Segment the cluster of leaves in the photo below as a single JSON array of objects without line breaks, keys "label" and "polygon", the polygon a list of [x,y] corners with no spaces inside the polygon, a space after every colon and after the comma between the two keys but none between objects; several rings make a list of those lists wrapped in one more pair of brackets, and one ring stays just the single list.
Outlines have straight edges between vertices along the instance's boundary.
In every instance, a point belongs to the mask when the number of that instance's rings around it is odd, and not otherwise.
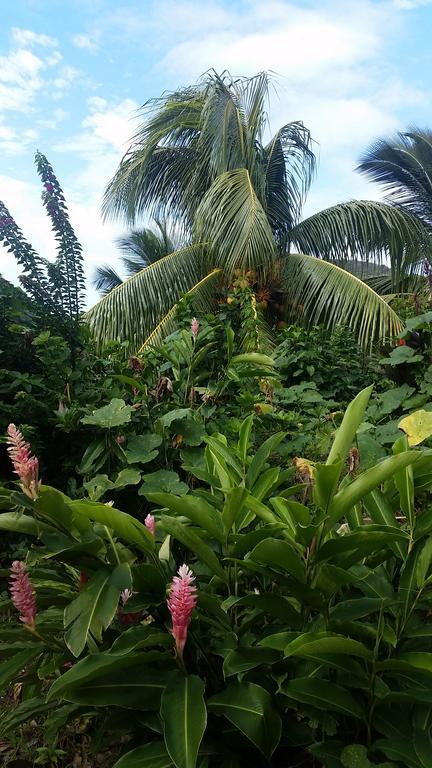
[{"label": "cluster of leaves", "polygon": [[[31,632],[11,621],[0,626],[0,684],[19,681],[27,693],[19,704],[0,716],[0,733],[3,739],[30,719],[41,719],[50,748],[55,750],[56,734],[69,721],[84,717],[101,729],[129,739],[116,768],[157,765],[180,768],[253,765],[294,766],[308,761],[331,768],[353,768],[359,765],[429,767],[432,757],[430,730],[432,658],[428,625],[432,560],[432,514],[424,499],[432,485],[431,450],[409,448],[432,434],[415,418],[405,425],[388,458],[361,472],[356,468],[352,445],[364,420],[371,390],[362,391],[348,407],[325,463],[302,462],[300,477],[274,463],[285,433],[271,434],[256,452],[252,447],[254,415],[243,420],[235,442],[218,433],[209,434],[187,469],[195,479],[195,490],[167,492],[149,487],[143,492],[158,521],[155,538],[141,521],[114,507],[87,499],[72,499],[45,485],[34,503],[20,493],[2,490],[0,528],[34,537],[27,561],[38,604],[36,630]],[[190,564],[198,580],[198,602],[189,632],[183,664],[174,655],[166,597],[171,578],[182,561]],[[127,405],[123,405],[104,414],[113,424]],[[127,588],[133,595],[122,607],[120,595]],[[5,597],[1,610],[10,613],[11,605]]]}]

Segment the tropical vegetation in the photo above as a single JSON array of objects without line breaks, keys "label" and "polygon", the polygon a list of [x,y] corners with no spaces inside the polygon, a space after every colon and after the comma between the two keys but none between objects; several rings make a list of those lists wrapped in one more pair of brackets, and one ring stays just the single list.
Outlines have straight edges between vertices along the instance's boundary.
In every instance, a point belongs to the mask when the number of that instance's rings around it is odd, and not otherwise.
[{"label": "tropical vegetation", "polygon": [[[432,654],[430,625],[432,572],[432,324],[429,255],[429,133],[417,130],[377,143],[362,159],[360,169],[385,188],[385,203],[351,202],[302,220],[301,208],[316,167],[312,139],[303,124],[293,122],[266,140],[267,76],[247,80],[209,74],[199,85],[156,100],[107,190],[106,209],[135,228],[122,239],[125,278],[102,267],[98,287],[107,294],[85,313],[82,251],[72,228],[63,192],[48,160],[38,152],[36,162],[58,251],[54,264],[37,254],[1,203],[0,238],[24,269],[20,288],[0,278],[0,480],[0,750],[5,768],[41,765],[63,768],[239,768],[251,764],[264,768],[431,768]],[[153,216],[157,230],[141,226]]]}]

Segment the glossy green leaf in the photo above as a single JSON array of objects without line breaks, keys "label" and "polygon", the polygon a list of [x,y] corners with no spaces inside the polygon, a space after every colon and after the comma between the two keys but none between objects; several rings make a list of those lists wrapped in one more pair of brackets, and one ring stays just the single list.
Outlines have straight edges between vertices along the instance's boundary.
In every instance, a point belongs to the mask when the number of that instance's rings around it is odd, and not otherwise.
[{"label": "glossy green leaf", "polygon": [[218,576],[226,582],[227,576],[217,557],[211,548],[192,530],[177,520],[166,515],[162,515],[161,522],[165,531],[179,541],[206,564],[212,573]]},{"label": "glossy green leaf", "polygon": [[185,495],[180,498],[172,494],[157,492],[146,492],[146,496],[150,501],[159,506],[167,509],[175,515],[187,517],[190,521],[199,526],[213,537],[222,542],[224,539],[224,533],[221,515],[218,510],[212,506],[203,499],[190,495]]},{"label": "glossy green leaf", "polygon": [[132,407],[126,404],[124,400],[117,398],[113,398],[109,404],[93,411],[91,415],[86,416],[81,419],[82,423],[88,425],[94,425],[100,428],[111,429],[111,428],[123,425],[131,421]]},{"label": "glossy green leaf", "polygon": [[364,421],[365,412],[373,390],[373,386],[369,386],[360,392],[349,405],[345,412],[342,422],[336,433],[334,441],[326,462],[328,464],[335,464],[339,461],[345,460],[351,447],[360,424]]},{"label": "glossy green leaf", "polygon": [[230,684],[225,690],[208,700],[208,710],[216,714],[224,716],[250,740],[266,757],[270,758],[279,742],[281,734],[281,721],[279,715],[273,707],[272,698],[268,692],[261,686],[248,682]]},{"label": "glossy green leaf", "polygon": [[301,558],[294,548],[287,542],[272,538],[269,538],[256,545],[250,554],[249,559],[268,566],[283,573],[289,573],[302,583],[305,578],[305,567]]},{"label": "glossy green leaf", "polygon": [[124,755],[115,763],[113,768],[172,768],[174,764],[167,752],[164,742],[150,742],[134,749]]},{"label": "glossy green leaf", "polygon": [[363,709],[360,704],[345,688],[325,680],[314,678],[303,677],[290,680],[283,684],[282,689],[283,693],[290,698],[302,703],[314,706],[319,709],[335,711],[345,715],[359,719],[363,719],[364,713]]},{"label": "glossy green leaf", "polygon": [[207,714],[204,699],[204,683],[199,677],[192,675],[185,676],[178,674],[170,680],[163,693],[161,705],[161,714],[164,730],[164,736],[166,748],[176,768],[195,768],[199,749],[206,728]]}]

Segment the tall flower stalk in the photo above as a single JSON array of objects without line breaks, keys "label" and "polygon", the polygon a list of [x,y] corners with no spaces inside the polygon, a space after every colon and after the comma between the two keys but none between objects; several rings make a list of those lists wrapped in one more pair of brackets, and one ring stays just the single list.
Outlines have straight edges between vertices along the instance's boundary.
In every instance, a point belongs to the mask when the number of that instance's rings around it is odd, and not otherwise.
[{"label": "tall flower stalk", "polygon": [[25,441],[22,433],[18,430],[14,424],[9,424],[7,431],[8,452],[13,465],[14,471],[18,476],[22,490],[30,499],[35,500],[38,498],[38,490],[40,486],[40,482],[38,478],[39,468],[39,463],[37,458],[32,454],[30,444]]},{"label": "tall flower stalk", "polygon": [[179,658],[182,662],[184,648],[186,643],[192,612],[197,603],[196,588],[193,583],[195,579],[193,572],[184,564],[178,568],[178,575],[173,578],[168,600],[168,606],[172,620],[172,634],[175,640],[176,646],[176,651]]}]

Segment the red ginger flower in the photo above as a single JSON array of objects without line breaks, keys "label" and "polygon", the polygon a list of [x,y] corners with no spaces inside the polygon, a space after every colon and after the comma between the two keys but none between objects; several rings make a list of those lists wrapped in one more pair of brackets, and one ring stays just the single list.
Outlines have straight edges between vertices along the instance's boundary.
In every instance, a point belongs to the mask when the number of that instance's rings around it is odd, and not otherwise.
[{"label": "red ginger flower", "polygon": [[12,462],[15,472],[19,477],[22,490],[27,496],[33,500],[38,499],[38,489],[40,485],[38,478],[39,463],[37,458],[32,455],[29,443],[25,442],[23,435],[14,424],[9,424],[7,431],[8,452]]},{"label": "red ginger flower", "polygon": [[199,324],[198,320],[194,317],[192,320],[191,325],[191,332],[194,339],[194,341],[197,337],[199,330]]},{"label": "red ginger flower", "polygon": [[399,341],[399,346],[405,346],[406,344],[405,338],[404,340],[402,337]]},{"label": "red ginger flower", "polygon": [[153,515],[149,514],[146,515],[144,522],[146,527],[149,531],[154,537],[156,530],[155,519]]},{"label": "red ginger flower", "polygon": [[20,621],[33,630],[35,626],[36,612],[36,603],[34,590],[26,570],[25,564],[20,561],[14,561],[11,566],[10,585],[10,592],[12,601],[20,616]]},{"label": "red ginger flower", "polygon": [[191,614],[197,603],[196,588],[193,584],[195,578],[191,570],[184,564],[178,568],[178,576],[174,576],[171,587],[168,600],[168,606],[172,619],[172,634],[175,640],[178,655],[182,657],[187,638],[188,629],[191,618]]}]

